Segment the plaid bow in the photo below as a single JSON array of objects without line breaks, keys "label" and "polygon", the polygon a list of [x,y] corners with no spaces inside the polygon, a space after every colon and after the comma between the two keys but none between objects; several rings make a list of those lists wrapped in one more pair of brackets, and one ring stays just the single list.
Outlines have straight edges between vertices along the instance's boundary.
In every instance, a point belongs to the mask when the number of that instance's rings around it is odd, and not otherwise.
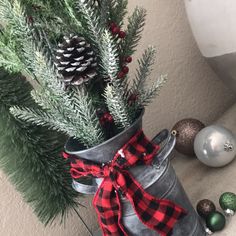
[{"label": "plaid bow", "polygon": [[104,179],[94,197],[93,204],[96,210],[101,228],[104,236],[112,235],[113,236],[128,236],[128,234],[122,223],[122,209],[119,192],[130,201],[139,219],[148,227],[158,232],[162,236],[168,236],[172,234],[172,231],[175,224],[179,219],[186,215],[186,211],[184,209],[170,201],[165,199],[158,199],[145,192],[141,185],[132,177],[128,170],[131,167],[135,165],[147,165],[151,164],[155,155],[159,149],[159,146],[153,144],[147,139],[142,131],[138,131],[124,147],[118,151],[112,161],[106,164],[101,165],[85,160],[78,159],[77,157],[72,157],[71,170],[71,174],[73,178],[77,179],[83,176],[91,176]]}]

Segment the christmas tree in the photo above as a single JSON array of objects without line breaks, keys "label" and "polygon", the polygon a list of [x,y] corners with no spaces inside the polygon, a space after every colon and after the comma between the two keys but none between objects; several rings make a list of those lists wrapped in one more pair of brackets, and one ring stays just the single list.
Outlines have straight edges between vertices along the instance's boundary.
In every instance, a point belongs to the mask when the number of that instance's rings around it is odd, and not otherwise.
[{"label": "christmas tree", "polygon": [[[19,99],[20,103],[10,103],[5,112],[9,117],[8,110],[10,106],[10,113],[19,120],[12,121],[22,125],[24,129],[34,133],[39,129],[40,131],[36,139],[41,143],[43,139],[47,144],[54,143],[55,150],[48,150],[48,146],[43,146],[35,152],[47,157],[47,153],[55,153],[51,164],[48,157],[43,164],[51,168],[52,172],[42,171],[37,171],[42,165],[34,161],[33,157],[29,158],[26,166],[22,166],[22,171],[30,166],[36,170],[30,174],[46,179],[50,178],[55,181],[62,181],[68,174],[65,168],[65,164],[57,155],[63,141],[60,137],[76,137],[85,148],[92,147],[101,143],[112,136],[120,132],[131,125],[139,115],[141,111],[159,92],[166,80],[166,76],[162,76],[149,87],[147,80],[151,72],[155,57],[156,50],[152,47],[147,48],[139,60],[135,78],[130,78],[128,64],[132,62],[132,56],[139,41],[145,22],[146,11],[142,8],[137,7],[128,19],[128,23],[125,29],[124,23],[127,12],[128,0],[80,0],[76,1],[72,0],[49,1],[39,0],[30,1],[26,0],[0,0],[1,45],[0,54],[0,66],[9,72],[19,72],[34,84],[32,91],[22,88],[26,94],[31,93],[31,102],[34,101],[33,106],[23,102]],[[39,217],[47,222],[52,219],[58,214],[71,207],[75,208],[74,195],[70,187],[61,186],[61,190],[69,199],[61,203],[62,211],[58,213],[60,199],[49,209],[41,208],[44,214],[38,213]],[[5,76],[4,82],[17,89],[19,85],[14,83],[14,78]],[[37,145],[26,139],[23,147],[29,145]],[[50,198],[52,193],[48,188],[48,195],[43,196]],[[107,133],[107,121],[112,132]],[[27,191],[23,190],[25,196],[31,196]],[[23,180],[21,187],[25,185]],[[31,185],[36,188],[36,184]]]}]

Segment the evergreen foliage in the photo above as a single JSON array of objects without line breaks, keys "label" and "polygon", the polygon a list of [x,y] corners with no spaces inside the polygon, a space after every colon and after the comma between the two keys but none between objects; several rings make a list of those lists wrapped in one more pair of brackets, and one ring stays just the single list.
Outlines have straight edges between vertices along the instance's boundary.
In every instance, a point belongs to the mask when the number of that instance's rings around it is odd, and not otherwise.
[{"label": "evergreen foliage", "polygon": [[9,75],[1,69],[0,80],[0,115],[0,165],[3,171],[8,175],[10,180],[22,194],[25,201],[31,205],[35,213],[43,223],[47,224],[51,222],[58,216],[65,217],[71,209],[75,209],[79,205],[76,202],[77,193],[72,188],[71,183],[72,181],[68,170],[68,166],[65,161],[60,155],[66,138],[62,134],[51,132],[44,128],[17,121],[9,112],[9,107],[16,105],[24,105],[33,108],[37,107],[30,95],[32,88],[30,84],[21,76],[17,75]]},{"label": "evergreen foliage", "polygon": [[128,24],[126,32],[127,33],[126,37],[122,43],[121,44],[121,56],[124,56],[131,55],[135,52],[135,48],[136,48],[141,38],[141,34],[144,26],[145,25],[146,11],[145,9],[138,7],[136,7],[132,15],[128,19]]},{"label": "evergreen foliage", "polygon": [[[126,31],[120,31],[124,24],[127,11],[128,0],[0,0],[0,66],[9,72],[14,73],[18,72],[24,75],[36,85],[32,88],[27,82],[16,82],[16,77],[7,76],[3,74],[0,84],[4,100],[4,105],[0,108],[4,114],[1,118],[8,123],[8,129],[0,124],[0,130],[5,133],[0,143],[3,148],[2,163],[5,171],[23,194],[28,202],[32,202],[36,213],[43,222],[48,223],[58,215],[64,216],[70,208],[75,209],[76,205],[74,199],[76,195],[70,187],[70,181],[64,160],[57,157],[64,141],[64,136],[76,137],[86,148],[92,147],[105,141],[106,137],[104,128],[100,122],[97,112],[101,110],[109,111],[115,122],[114,130],[118,132],[130,126],[135,120],[144,106],[148,105],[159,92],[166,80],[165,75],[161,77],[149,87],[147,80],[151,72],[156,51],[153,47],[148,48],[138,62],[139,66],[131,87],[129,81],[127,64],[133,60],[129,58],[135,51],[145,24],[146,12],[143,8],[137,7],[129,18]],[[54,65],[57,47],[63,37],[71,34],[83,37],[95,53],[97,64],[96,72],[97,76],[80,86],[67,89],[63,81],[63,77],[56,69]],[[13,143],[17,144],[12,155],[17,158],[14,164],[7,151]],[[78,69],[83,71],[83,66],[79,67],[80,58],[73,57],[78,60]],[[9,143],[5,141],[11,136],[10,131],[14,134]],[[112,31],[112,24],[117,25],[116,30]],[[70,46],[66,51],[75,49]],[[79,49],[83,51],[83,43]],[[17,122],[11,114],[18,118]],[[33,185],[32,180],[37,179]],[[136,97],[132,102],[131,97]],[[72,66],[71,71],[76,70]],[[90,62],[85,60],[85,64]]]},{"label": "evergreen foliage", "polygon": [[[32,79],[36,79],[38,83],[36,90],[32,92],[32,96],[37,103],[42,107],[38,111],[30,108],[14,107],[10,110],[16,117],[37,125],[41,125],[77,138],[87,147],[91,147],[104,141],[104,133],[98,119],[92,98],[95,97],[104,101],[99,104],[106,104],[115,121],[119,128],[126,128],[133,122],[142,106],[147,105],[153,97],[159,90],[162,85],[164,80],[160,80],[147,90],[143,89],[144,84],[151,71],[150,68],[154,62],[155,49],[151,48],[147,49],[139,63],[139,67],[136,79],[134,83],[134,88],[129,89],[127,75],[121,82],[117,75],[123,68],[123,61],[125,57],[133,54],[140,38],[145,21],[146,11],[137,7],[131,17],[128,18],[128,24],[125,38],[121,41],[109,32],[109,25],[113,20],[117,21],[117,25],[122,26],[127,12],[127,0],[109,1],[80,0],[76,3],[71,0],[59,1],[59,15],[67,12],[71,20],[70,22],[76,19],[75,23],[79,32],[91,42],[99,62],[98,73],[98,77],[100,89],[94,94],[90,94],[87,86],[83,86],[75,91],[65,91],[61,77],[54,68],[53,61],[52,45],[50,40],[42,29],[48,16],[42,17],[40,27],[34,25],[30,25],[27,21],[25,11],[18,0],[9,1],[7,0],[0,0],[0,19],[7,30],[11,32],[12,38],[16,41],[18,46],[12,54],[19,55],[21,67],[15,69],[21,69],[27,72],[28,76]],[[128,101],[131,92],[139,91],[139,97],[137,101],[130,105]],[[50,0],[45,8],[51,12],[54,5]],[[77,19],[73,7],[75,4],[78,11],[78,17]],[[36,1],[31,7],[37,4],[46,4],[42,1]],[[29,2],[22,1],[26,6],[26,13],[29,6]],[[104,97],[98,94],[102,92],[104,91]],[[52,17],[55,19],[55,12]]]},{"label": "evergreen foliage", "polygon": [[[27,121],[31,121],[35,124],[45,125],[49,128],[62,131],[70,136],[74,136],[81,140],[84,145],[88,147],[91,147],[100,143],[104,140],[98,119],[95,115],[95,107],[94,109],[90,98],[81,97],[82,92],[78,92],[75,100],[72,96],[76,93],[70,94],[65,92],[52,63],[46,56],[43,50],[36,43],[32,38],[35,35],[32,35],[30,27],[25,21],[24,12],[18,1],[14,1],[14,4],[10,4],[7,0],[0,0],[5,3],[0,6],[0,12],[4,12],[5,16],[3,18],[5,19],[7,26],[9,23],[13,31],[14,37],[18,39],[21,45],[23,54],[22,61],[30,74],[32,79],[36,78],[40,88],[35,92],[33,97],[36,101],[44,110],[36,111],[26,108],[20,109],[16,107],[11,109],[12,114],[19,118],[23,118]],[[90,134],[94,134],[93,138]]]}]

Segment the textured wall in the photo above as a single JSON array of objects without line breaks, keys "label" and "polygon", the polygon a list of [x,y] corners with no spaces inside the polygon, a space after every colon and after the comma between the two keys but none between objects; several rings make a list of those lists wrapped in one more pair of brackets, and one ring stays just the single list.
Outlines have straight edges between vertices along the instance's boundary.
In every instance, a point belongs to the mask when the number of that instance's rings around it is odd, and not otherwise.
[{"label": "textured wall", "polygon": [[[218,117],[232,104],[235,99],[230,91],[220,81],[202,58],[196,46],[189,27],[184,9],[184,5],[182,0],[130,0],[130,9],[133,9],[135,5],[143,5],[148,11],[147,25],[145,30],[143,39],[138,49],[137,56],[141,55],[143,49],[150,44],[154,44],[158,49],[158,62],[155,67],[152,77],[153,80],[160,72],[169,74],[169,80],[164,89],[162,90],[161,95],[146,111],[144,126],[146,133],[151,137],[164,127],[171,128],[174,123],[178,120],[185,117],[195,117],[200,119],[204,122],[209,123]],[[71,215],[65,225],[63,225],[45,229],[37,220],[30,207],[23,202],[21,197],[14,189],[3,174],[0,174],[0,236],[7,236],[87,236],[88,234],[85,229],[81,224],[77,216]],[[81,201],[89,208],[80,211],[92,230],[97,227],[94,214],[91,210],[90,198]]]}]

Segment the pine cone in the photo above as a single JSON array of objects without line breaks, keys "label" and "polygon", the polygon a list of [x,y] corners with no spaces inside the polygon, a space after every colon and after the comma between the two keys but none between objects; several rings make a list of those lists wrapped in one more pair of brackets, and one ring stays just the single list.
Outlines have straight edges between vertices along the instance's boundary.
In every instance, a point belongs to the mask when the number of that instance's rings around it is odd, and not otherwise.
[{"label": "pine cone", "polygon": [[71,86],[78,86],[85,82],[86,82],[93,78],[97,75],[96,71],[97,63],[95,54],[90,45],[85,40],[83,37],[70,35],[70,37],[64,37],[64,42],[58,45],[58,48],[56,54],[56,60],[55,64],[58,70],[63,76],[64,82],[66,87]]}]

